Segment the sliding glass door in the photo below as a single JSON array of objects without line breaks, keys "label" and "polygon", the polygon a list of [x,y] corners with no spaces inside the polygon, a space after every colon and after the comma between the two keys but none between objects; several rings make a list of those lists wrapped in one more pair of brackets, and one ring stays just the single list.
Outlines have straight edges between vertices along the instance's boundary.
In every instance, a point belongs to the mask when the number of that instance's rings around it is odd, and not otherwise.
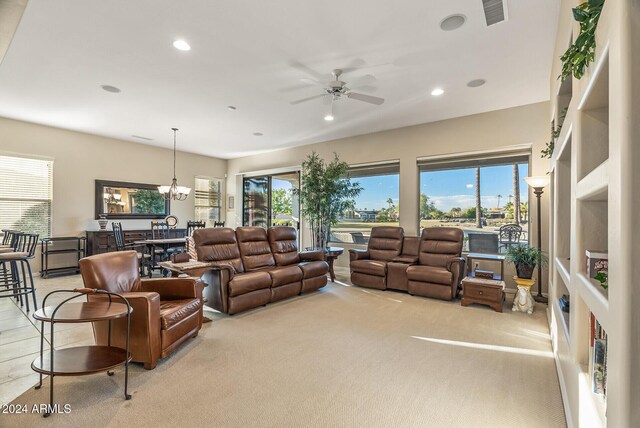
[{"label": "sliding glass door", "polygon": [[299,230],[300,206],[298,197],[294,194],[293,189],[298,189],[300,184],[299,172],[286,173],[243,178],[243,226],[269,227],[278,225],[285,226],[292,226]]}]

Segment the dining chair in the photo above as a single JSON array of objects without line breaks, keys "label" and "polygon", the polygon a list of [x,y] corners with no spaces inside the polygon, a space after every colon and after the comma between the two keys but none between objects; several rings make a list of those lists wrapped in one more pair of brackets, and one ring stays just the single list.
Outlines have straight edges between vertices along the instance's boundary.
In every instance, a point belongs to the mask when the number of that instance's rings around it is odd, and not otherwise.
[{"label": "dining chair", "polygon": [[207,227],[206,226],[206,222],[204,221],[188,221],[187,223],[186,236],[188,237],[192,236],[194,230]]},{"label": "dining chair", "polygon": [[139,262],[140,271],[141,275],[144,275],[145,269],[150,269],[150,263],[151,255],[145,251],[145,246],[133,243],[126,243],[124,231],[120,222],[112,222],[112,226],[116,248],[117,251],[123,251],[132,250],[136,251]]}]

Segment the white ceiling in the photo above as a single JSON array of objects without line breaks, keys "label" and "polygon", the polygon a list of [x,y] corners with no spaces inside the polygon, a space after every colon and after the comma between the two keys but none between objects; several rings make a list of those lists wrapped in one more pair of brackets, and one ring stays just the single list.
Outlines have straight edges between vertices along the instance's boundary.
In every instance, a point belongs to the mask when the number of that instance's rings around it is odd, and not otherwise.
[{"label": "white ceiling", "polygon": [[[199,0],[31,0],[0,68],[0,116],[139,142],[132,134],[154,139],[146,143],[170,148],[172,141],[171,127],[179,127],[178,149],[227,159],[274,149],[317,142],[543,101],[549,98],[548,84],[560,0],[508,0],[508,21],[487,28],[480,0],[326,0],[322,1],[276,0],[203,1]],[[369,73],[376,77],[375,90],[361,91],[387,99],[381,107],[347,99],[336,104],[334,123],[323,121],[327,107],[319,100],[291,106],[291,101],[320,93],[321,88],[305,85],[299,80],[356,63],[360,68],[342,77],[347,83]],[[453,13],[466,14],[467,22],[461,29],[447,33],[439,28],[440,20]],[[188,41],[193,49],[188,52],[177,51],[171,44],[176,38]],[[465,86],[468,81],[484,77],[488,84],[476,89]],[[120,94],[104,92],[99,85],[112,85],[122,89]],[[436,98],[429,94],[434,87],[443,87],[445,94]],[[227,105],[237,106],[237,111],[228,111]]]}]

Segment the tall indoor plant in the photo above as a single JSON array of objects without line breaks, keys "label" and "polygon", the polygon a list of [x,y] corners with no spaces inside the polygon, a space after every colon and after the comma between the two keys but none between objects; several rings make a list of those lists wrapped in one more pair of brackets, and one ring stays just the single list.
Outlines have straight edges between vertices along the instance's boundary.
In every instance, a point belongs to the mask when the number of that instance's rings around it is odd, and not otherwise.
[{"label": "tall indoor plant", "polygon": [[313,248],[325,248],[329,239],[330,230],[338,221],[339,216],[348,209],[352,208],[354,203],[353,199],[358,196],[361,190],[359,183],[354,183],[346,176],[348,169],[348,164],[340,160],[336,152],[332,161],[328,162],[318,156],[317,152],[312,152],[302,164],[301,184],[300,188],[293,191],[298,195],[302,206],[301,211],[302,215],[309,223],[311,230]]}]

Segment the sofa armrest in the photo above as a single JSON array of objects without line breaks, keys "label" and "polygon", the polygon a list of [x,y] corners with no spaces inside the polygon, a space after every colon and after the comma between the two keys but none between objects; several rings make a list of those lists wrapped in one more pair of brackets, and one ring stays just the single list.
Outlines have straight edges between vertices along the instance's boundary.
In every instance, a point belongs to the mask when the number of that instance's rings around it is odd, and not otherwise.
[{"label": "sofa armrest", "polygon": [[418,256],[406,255],[401,255],[396,257],[391,260],[392,262],[405,263],[410,264],[414,264],[418,262]]},{"label": "sofa armrest", "polygon": [[350,257],[350,261],[369,259],[370,257],[368,250],[352,249],[349,250]]},{"label": "sofa armrest", "polygon": [[202,292],[203,284],[199,279],[193,278],[156,278],[154,279],[142,279],[141,282],[140,289],[145,292],[154,292],[159,294],[161,300],[177,300],[187,298],[202,298]]},{"label": "sofa armrest", "polygon": [[452,284],[452,298],[456,298],[459,290],[461,281],[464,275],[465,263],[465,259],[461,257],[455,257],[450,259],[447,265],[447,269],[451,272],[453,277]]},{"label": "sofa armrest", "polygon": [[325,260],[325,256],[324,251],[320,250],[306,250],[308,251],[303,251],[299,252],[299,256],[301,261],[323,261]]}]

